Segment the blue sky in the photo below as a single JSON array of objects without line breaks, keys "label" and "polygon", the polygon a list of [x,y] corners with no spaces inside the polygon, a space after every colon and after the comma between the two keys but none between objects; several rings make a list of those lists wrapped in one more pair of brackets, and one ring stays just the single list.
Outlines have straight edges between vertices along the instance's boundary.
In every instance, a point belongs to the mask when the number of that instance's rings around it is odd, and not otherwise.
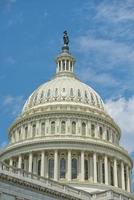
[{"label": "blue sky", "polygon": [[51,0],[1,0],[0,3],[0,131],[1,135],[0,140],[0,146],[7,144],[7,129],[19,113],[25,101],[34,89],[44,82],[50,79],[55,72],[55,64],[54,60],[56,56],[60,51],[62,44],[62,34],[64,30],[68,31],[70,39],[70,45],[71,53],[77,58],[76,69],[76,73],[80,79],[90,85],[97,91],[105,101],[107,109],[120,126],[122,130],[122,137],[121,144],[134,156],[134,77],[134,0],[113,0],[109,1],[105,0],[92,0],[88,1],[74,0],[70,0],[66,1],[60,0],[55,1]]}]

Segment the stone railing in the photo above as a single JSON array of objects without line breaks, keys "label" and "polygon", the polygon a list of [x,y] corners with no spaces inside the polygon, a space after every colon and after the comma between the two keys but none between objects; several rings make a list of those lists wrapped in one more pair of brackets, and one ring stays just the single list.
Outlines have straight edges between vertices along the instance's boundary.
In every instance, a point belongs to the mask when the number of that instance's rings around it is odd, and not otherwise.
[{"label": "stone railing", "polygon": [[26,178],[35,180],[35,182],[40,181],[40,183],[43,183],[44,187],[46,187],[54,189],[58,191],[59,192],[60,192],[71,195],[74,197],[75,197],[81,200],[89,200],[91,199],[91,195],[87,192],[80,190],[74,188],[67,185],[62,184],[52,180],[42,177],[32,173],[26,171],[22,169],[17,168],[12,166],[10,166],[3,162],[0,162],[0,171],[10,172],[11,174],[10,173],[11,177],[13,175],[19,175],[19,178],[23,177]]}]

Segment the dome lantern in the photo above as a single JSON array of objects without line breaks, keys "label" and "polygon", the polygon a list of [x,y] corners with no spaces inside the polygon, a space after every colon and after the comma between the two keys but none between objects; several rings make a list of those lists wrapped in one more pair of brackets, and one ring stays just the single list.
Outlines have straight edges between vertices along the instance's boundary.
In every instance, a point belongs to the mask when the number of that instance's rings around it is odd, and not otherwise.
[{"label": "dome lantern", "polygon": [[74,70],[75,58],[70,54],[69,49],[69,45],[68,47],[69,42],[69,38],[67,34],[67,31],[62,32],[64,33],[63,38],[64,45],[63,45],[61,54],[58,55],[56,59],[57,68],[56,69],[56,74],[59,75],[67,75],[71,74],[73,75]]}]

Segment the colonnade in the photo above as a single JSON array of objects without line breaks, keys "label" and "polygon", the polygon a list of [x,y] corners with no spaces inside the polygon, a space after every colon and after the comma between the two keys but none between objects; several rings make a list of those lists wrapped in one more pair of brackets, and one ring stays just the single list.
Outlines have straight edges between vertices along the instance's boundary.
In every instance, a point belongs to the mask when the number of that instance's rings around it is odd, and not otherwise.
[{"label": "colonnade", "polygon": [[54,179],[55,181],[64,180],[69,181],[67,182],[76,181],[93,183],[97,183],[119,187],[130,192],[131,188],[130,187],[130,179],[131,173],[130,175],[131,170],[128,164],[123,161],[124,160],[119,160],[114,157],[110,157],[106,155],[102,155],[98,153],[94,152],[75,151],[67,150],[63,151],[59,150],[55,150],[50,153],[46,150],[47,151],[35,152],[31,152],[28,154],[24,154],[10,158],[9,163],[11,165],[26,170],[31,173],[34,173],[41,176]]}]

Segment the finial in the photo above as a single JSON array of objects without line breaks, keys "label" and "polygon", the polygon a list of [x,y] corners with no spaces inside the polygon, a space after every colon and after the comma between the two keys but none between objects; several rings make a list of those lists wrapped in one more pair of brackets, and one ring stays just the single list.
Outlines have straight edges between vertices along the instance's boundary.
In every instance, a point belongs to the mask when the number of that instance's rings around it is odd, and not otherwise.
[{"label": "finial", "polygon": [[63,40],[64,44],[62,48],[62,52],[68,52],[69,54],[69,45],[68,47],[69,42],[69,38],[67,34],[67,33],[66,29],[63,33],[64,35],[63,36]]},{"label": "finial", "polygon": [[63,36],[64,46],[68,46],[69,42],[69,38],[67,34],[67,33],[66,29],[63,33],[64,35]]}]

